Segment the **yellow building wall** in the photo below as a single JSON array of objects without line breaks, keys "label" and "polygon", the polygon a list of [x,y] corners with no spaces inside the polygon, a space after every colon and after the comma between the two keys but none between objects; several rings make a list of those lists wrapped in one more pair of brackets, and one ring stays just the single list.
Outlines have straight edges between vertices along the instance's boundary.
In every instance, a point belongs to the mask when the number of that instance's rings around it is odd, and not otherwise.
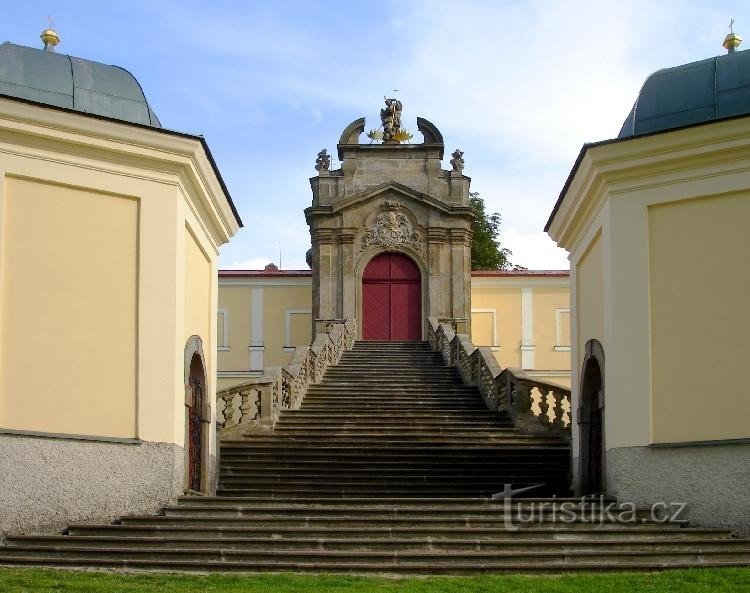
[{"label": "yellow building wall", "polygon": [[311,310],[311,288],[307,286],[265,286],[263,299],[264,307],[264,318],[263,339],[265,348],[264,357],[266,366],[282,366],[288,364],[293,353],[283,351],[285,346],[310,345],[311,327],[305,335],[300,337],[301,333],[298,329],[298,337],[306,338],[299,344],[285,344],[286,310]]},{"label": "yellow building wall", "polygon": [[250,328],[251,322],[250,315],[252,304],[252,289],[247,286],[221,286],[219,290],[219,309],[226,309],[228,318],[228,334],[226,342],[229,350],[218,352],[218,363],[220,371],[249,371],[249,358],[248,347],[250,343]]},{"label": "yellow building wall", "polygon": [[747,341],[750,334],[750,309],[747,296],[750,288],[747,271],[750,254],[750,235],[747,231],[747,222],[750,218],[750,193],[745,193],[667,203],[648,208],[650,285],[652,431],[654,443],[741,438],[750,437],[750,403],[745,382]]},{"label": "yellow building wall", "polygon": [[[497,337],[499,349],[494,352],[496,359],[502,368],[521,366],[520,346],[521,342],[521,288],[479,287],[472,286],[471,295],[472,310],[491,309],[495,310]],[[486,327],[482,327],[487,319],[480,313],[477,319],[478,338],[486,337],[489,333]],[[482,344],[472,338],[473,343],[477,346],[487,346],[491,344]],[[472,313],[472,337],[474,332],[474,313]]]},{"label": "yellow building wall", "polygon": [[569,290],[554,287],[534,286],[533,291],[533,310],[535,353],[535,368],[547,370],[570,370],[570,350],[559,350],[559,348],[570,348],[569,330],[570,314],[561,315],[560,324],[561,341],[566,343],[558,343],[558,310],[570,310],[570,294]]},{"label": "yellow building wall", "polygon": [[212,285],[211,262],[188,227],[184,229],[185,247],[185,270],[184,277],[185,281],[184,300],[184,339],[185,343],[193,334],[199,336],[203,342],[205,350],[210,351],[214,348],[214,341],[211,335],[211,291]]},{"label": "yellow building wall", "polygon": [[604,285],[602,243],[600,232],[592,241],[579,262],[576,272],[576,300],[578,342],[581,352],[589,339],[596,339],[603,342],[604,336],[604,306],[603,291]]},{"label": "yellow building wall", "polygon": [[9,177],[5,182],[2,215],[2,262],[0,270],[0,351],[0,426],[9,429],[119,437],[136,437],[136,355],[137,321],[138,201],[134,198]]},{"label": "yellow building wall", "polygon": [[[253,294],[262,291],[263,314],[262,319],[263,367],[284,366],[291,360],[292,348],[309,345],[311,340],[311,285],[307,283],[289,284],[300,279],[279,276],[245,277],[224,279],[219,286],[219,310],[225,309],[228,321],[228,350],[218,350],[219,365],[218,388],[223,389],[242,383],[252,376],[248,348],[251,342]],[[521,278],[480,278],[472,287],[472,340],[475,346],[490,346],[502,368],[521,367],[522,310],[522,289],[529,286]],[[534,342],[539,353],[534,369],[543,369],[545,373],[534,375],[541,379],[570,386],[570,351],[555,351],[557,336],[556,310],[570,308],[570,291],[565,279],[556,278],[549,285],[535,277],[529,284],[533,290]],[[569,346],[569,327],[563,333]],[[507,280],[510,286],[496,285]],[[569,323],[569,316],[565,315],[564,323]],[[232,373],[245,375],[229,377]],[[487,281],[493,285],[482,286]]]}]

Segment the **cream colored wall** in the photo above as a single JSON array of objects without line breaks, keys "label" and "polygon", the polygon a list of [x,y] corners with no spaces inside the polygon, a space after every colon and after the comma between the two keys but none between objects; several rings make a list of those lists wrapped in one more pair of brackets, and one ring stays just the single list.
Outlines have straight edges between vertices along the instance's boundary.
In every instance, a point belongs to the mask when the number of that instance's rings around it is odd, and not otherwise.
[{"label": "cream colored wall", "polygon": [[190,229],[186,227],[184,231],[185,248],[184,275],[184,314],[183,335],[185,343],[193,335],[197,335],[202,339],[205,351],[213,351],[214,343],[211,333],[211,295],[212,283],[210,259],[201,247]]},{"label": "cream colored wall", "polygon": [[[721,369],[735,370],[744,362],[744,353],[730,336],[706,321],[706,309],[714,319],[725,309],[737,313],[734,291],[747,292],[742,278],[733,277],[747,257],[735,255],[745,233],[733,225],[747,215],[743,206],[738,208],[739,217],[728,221],[722,201],[729,196],[744,196],[750,186],[750,117],[593,147],[583,157],[549,230],[552,238],[571,252],[573,277],[581,273],[581,255],[591,241],[592,230],[601,229],[603,278],[602,313],[593,314],[579,297],[573,321],[578,327],[578,344],[573,344],[573,361],[582,356],[582,335],[595,333],[583,325],[602,316],[606,362],[605,431],[606,448],[645,446],[655,442],[688,442],[730,439],[749,436],[740,419],[750,417],[750,403],[731,388],[730,379],[716,390],[710,385]],[[680,322],[673,316],[682,315],[684,327],[679,331],[687,338],[680,348],[691,348],[687,364],[680,370],[687,378],[667,377],[660,366],[672,356],[661,343],[674,344]],[[694,217],[691,206],[675,206],[675,237],[666,218],[672,207],[663,205],[695,199],[707,201],[703,217]],[[682,241],[687,252],[700,246],[703,250],[695,269],[686,257],[675,270],[669,258],[680,259]],[[663,296],[675,289],[681,296],[672,299],[673,310],[664,315],[661,311],[669,307]],[[703,318],[694,322],[687,313],[688,305],[696,310],[703,306]],[[694,382],[694,368],[706,368],[706,380]],[[573,406],[579,405],[574,376]],[[715,267],[703,272],[706,256]],[[719,354],[715,350],[724,338],[729,339]],[[659,276],[664,272],[671,288],[666,288]],[[655,217],[657,230],[653,232],[650,218]],[[655,279],[656,300],[650,286]],[[670,383],[680,390],[665,390]],[[723,415],[732,408],[730,421]],[[720,409],[715,422],[710,418]],[[650,253],[652,243],[657,251]]]},{"label": "cream colored wall", "polygon": [[[549,375],[537,373],[538,378],[543,379],[548,376],[548,380],[566,385],[570,385],[570,344],[558,344],[556,309],[570,309],[570,285],[567,277],[537,277],[519,275],[515,276],[476,276],[472,278],[472,342],[478,346],[492,346],[492,331],[496,331],[497,343],[493,349],[496,358],[501,367],[525,368],[529,370],[554,371]],[[524,341],[524,322],[528,332]],[[494,329],[491,322],[494,316],[495,322]],[[522,343],[526,351],[522,353]],[[524,309],[524,297],[527,304]]]},{"label": "cream colored wall", "polygon": [[217,247],[236,231],[236,224],[200,141],[0,99],[0,200],[5,217],[1,231],[0,298],[2,352],[0,356],[0,430],[138,438],[142,440],[184,444],[184,337],[194,331],[185,327],[186,311],[193,306],[185,294],[197,288],[186,283],[184,226],[188,223],[210,262],[208,282],[201,272],[202,302],[195,310],[206,308],[203,325],[206,336],[209,389],[213,390]]},{"label": "cream colored wall", "polygon": [[654,442],[666,442],[750,437],[750,404],[745,381],[747,342],[750,335],[750,309],[747,296],[750,292],[750,277],[746,272],[750,255],[750,235],[747,231],[747,223],[750,219],[750,192],[652,205],[648,210],[650,258],[652,432]]},{"label": "cream colored wall", "polygon": [[[263,367],[287,365],[292,355],[292,347],[309,345],[311,337],[311,278],[280,275],[222,278],[219,288],[219,308],[227,311],[230,349],[218,351],[219,388],[223,389],[243,382],[252,376],[248,351],[252,326],[253,291],[262,291],[263,314],[262,319]],[[569,308],[570,299],[568,278],[531,278],[520,277],[481,277],[472,279],[472,334],[476,345],[493,347],[494,354],[503,368],[521,366],[522,314],[522,290],[530,290],[532,295],[532,339],[539,354],[538,362],[532,368],[544,370],[538,377],[565,385],[570,385],[570,351],[554,351],[557,345],[556,308]],[[497,344],[491,344],[496,336]]]},{"label": "cream colored wall", "polygon": [[563,331],[559,332],[564,343],[558,343],[558,310],[570,310],[570,291],[566,288],[538,286],[533,289],[533,316],[535,351],[535,368],[552,370],[562,369],[570,371],[569,314],[564,315],[560,321]]},{"label": "cream colored wall", "polygon": [[[238,279],[222,279],[219,286],[219,309],[226,309],[228,317],[229,350],[218,351],[218,388],[223,389],[241,383],[260,372],[251,368],[251,354],[249,350],[253,328],[253,309],[262,305],[258,318],[260,327],[256,327],[262,346],[263,367],[284,366],[290,362],[293,352],[292,347],[311,345],[311,279],[305,276],[292,278],[281,276],[275,277],[250,277]],[[253,302],[253,295],[261,294],[258,304]],[[289,339],[287,344],[287,316],[289,320]]]},{"label": "cream colored wall", "polygon": [[137,322],[138,200],[126,196],[109,194],[9,176],[5,181],[2,222],[1,312],[0,426],[11,429],[121,437],[136,437],[136,338]]},{"label": "cream colored wall", "polygon": [[[496,330],[499,349],[494,351],[494,355],[502,368],[511,367],[521,367],[520,345],[521,341],[521,287],[477,286],[485,279],[473,279],[471,290],[471,301],[472,311],[491,310],[495,311]],[[487,321],[488,315],[480,313],[476,320],[477,335],[480,338],[490,333],[487,329],[483,329],[479,324]],[[475,329],[474,312],[472,314],[472,337]],[[483,344],[473,340],[476,346],[491,346],[491,344]]]},{"label": "cream colored wall", "polygon": [[596,339],[604,343],[604,304],[603,300],[604,290],[603,261],[601,234],[597,234],[578,263],[576,273],[576,298],[577,326],[576,330],[579,349],[582,352],[586,343],[592,339]]},{"label": "cream colored wall", "polygon": [[286,310],[311,309],[311,289],[307,287],[281,286],[265,286],[264,291],[264,332],[265,362],[266,366],[281,366],[288,364],[292,353],[283,351],[285,346],[310,345],[311,330],[306,333],[306,340],[298,344],[285,344],[285,334]]},{"label": "cream colored wall", "polygon": [[228,337],[227,342],[229,350],[218,352],[218,371],[249,371],[249,357],[248,348],[250,341],[250,315],[252,304],[252,289],[247,286],[222,286],[219,290],[219,309],[226,309],[228,317]]}]

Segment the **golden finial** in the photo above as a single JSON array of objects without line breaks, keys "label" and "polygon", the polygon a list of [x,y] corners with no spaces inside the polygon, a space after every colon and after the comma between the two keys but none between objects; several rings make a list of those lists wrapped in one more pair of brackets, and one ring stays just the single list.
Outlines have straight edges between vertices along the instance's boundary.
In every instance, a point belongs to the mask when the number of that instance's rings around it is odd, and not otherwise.
[{"label": "golden finial", "polygon": [[727,50],[727,53],[733,53],[740,45],[742,41],[742,38],[734,33],[733,30],[734,19],[731,18],[729,27],[730,31],[725,38],[723,43],[723,47]]},{"label": "golden finial", "polygon": [[52,17],[48,16],[49,23],[49,27],[42,32],[40,36],[41,39],[44,43],[44,51],[54,52],[56,47],[60,42],[60,38],[57,32],[53,29],[54,25],[54,21]]}]

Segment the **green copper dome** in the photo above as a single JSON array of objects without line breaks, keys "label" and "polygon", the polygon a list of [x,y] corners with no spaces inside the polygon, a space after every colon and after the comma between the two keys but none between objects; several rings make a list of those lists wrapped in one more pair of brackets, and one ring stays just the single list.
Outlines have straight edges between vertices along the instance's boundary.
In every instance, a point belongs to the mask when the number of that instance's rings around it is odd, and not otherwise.
[{"label": "green copper dome", "polygon": [[40,50],[5,42],[0,47],[0,95],[13,97],[134,123],[156,127],[162,126],[146,100],[140,85],[133,75],[124,69],[49,51]]},{"label": "green copper dome", "polygon": [[750,51],[731,53],[708,59],[658,71],[647,78],[631,111],[624,123],[618,137],[624,138],[662,131],[729,117],[750,114]]}]

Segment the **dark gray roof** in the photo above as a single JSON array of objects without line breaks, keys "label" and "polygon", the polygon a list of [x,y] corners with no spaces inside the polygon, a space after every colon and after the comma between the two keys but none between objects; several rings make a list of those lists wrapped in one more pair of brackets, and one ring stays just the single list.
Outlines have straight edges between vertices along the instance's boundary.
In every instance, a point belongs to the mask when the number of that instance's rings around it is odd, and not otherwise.
[{"label": "dark gray roof", "polygon": [[0,47],[0,94],[138,124],[161,128],[160,123],[147,101],[140,85],[133,75],[123,68],[107,65],[62,54],[16,45],[5,41]]},{"label": "dark gray roof", "polygon": [[729,117],[750,114],[750,51],[731,53],[708,59],[658,71],[647,78],[631,111],[624,123],[618,137],[623,138],[667,130]]}]

